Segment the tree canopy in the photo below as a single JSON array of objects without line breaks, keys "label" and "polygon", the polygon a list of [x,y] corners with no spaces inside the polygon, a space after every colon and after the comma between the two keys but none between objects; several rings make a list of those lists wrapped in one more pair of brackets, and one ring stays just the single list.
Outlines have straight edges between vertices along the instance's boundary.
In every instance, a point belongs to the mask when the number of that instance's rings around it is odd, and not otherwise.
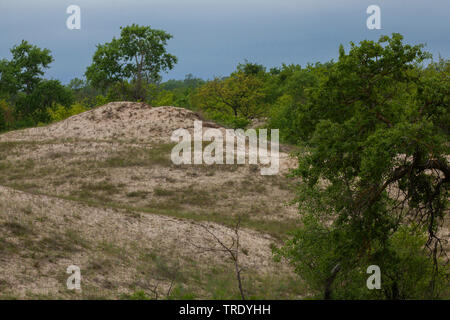
[{"label": "tree canopy", "polygon": [[9,100],[15,107],[13,108],[4,101],[3,104],[2,119],[8,119],[8,128],[14,118],[19,119],[25,125],[31,125],[47,121],[48,117],[46,109],[50,107],[55,103],[59,103],[68,106],[73,102],[73,96],[71,91],[63,86],[58,80],[47,80],[43,78],[45,71],[53,60],[50,50],[46,49],[42,49],[23,40],[20,44],[15,46],[10,50],[12,56],[11,60],[4,59],[0,61],[0,97]]},{"label": "tree canopy", "polygon": [[248,124],[248,121],[264,115],[265,111],[265,102],[264,83],[262,79],[253,73],[246,74],[242,69],[232,74],[228,78],[222,79],[217,78],[207,83],[198,89],[193,99],[200,109],[212,114],[216,113],[223,114],[234,117],[234,122],[237,127]]},{"label": "tree canopy", "polygon": [[153,29],[147,26],[141,26],[134,24],[133,25],[121,28],[121,34],[119,39],[114,38],[111,42],[98,45],[94,55],[92,64],[87,69],[85,74],[87,79],[91,82],[94,87],[105,89],[116,83],[130,80],[135,84],[135,99],[145,100],[146,96],[144,86],[144,84],[154,83],[160,81],[160,72],[163,71],[171,70],[177,62],[177,58],[166,51],[167,42],[173,36],[162,30]]},{"label": "tree canopy", "polygon": [[[348,55],[341,48],[339,60],[321,77],[317,86],[310,89],[305,103],[298,105],[299,113],[297,134],[304,148],[299,158],[299,166],[295,173],[303,180],[298,199],[305,226],[285,248],[284,254],[303,272],[313,265],[316,270],[314,282],[325,288],[334,267],[339,265],[340,275],[335,288],[343,288],[350,274],[356,280],[355,272],[370,264],[380,265],[385,277],[383,296],[391,299],[413,297],[414,292],[408,292],[402,269],[410,267],[402,253],[426,235],[421,245],[415,244],[414,256],[418,259],[425,257],[420,245],[428,247],[431,259],[422,260],[434,263],[432,267],[425,262],[422,269],[411,272],[410,276],[428,282],[420,294],[430,298],[438,294],[439,258],[442,252],[441,239],[438,232],[447,213],[447,197],[450,172],[447,157],[449,153],[448,127],[441,119],[448,119],[450,84],[447,73],[429,67],[424,70],[420,64],[431,55],[423,51],[423,45],[411,46],[403,43],[401,35],[393,33],[392,37],[382,36],[378,42],[364,40],[358,45],[352,43]],[[330,246],[323,251],[308,244],[308,240]],[[403,242],[396,240],[403,236]]]}]

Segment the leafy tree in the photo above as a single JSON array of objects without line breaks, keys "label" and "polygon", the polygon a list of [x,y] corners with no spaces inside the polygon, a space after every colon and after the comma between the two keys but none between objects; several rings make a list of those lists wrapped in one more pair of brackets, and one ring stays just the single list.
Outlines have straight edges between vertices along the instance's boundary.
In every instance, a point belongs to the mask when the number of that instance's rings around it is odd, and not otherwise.
[{"label": "leafy tree", "polygon": [[174,93],[170,91],[162,90],[164,91],[160,91],[157,96],[155,96],[152,100],[152,105],[157,106],[169,106],[174,105]]},{"label": "leafy tree", "polygon": [[[16,120],[23,125],[33,125],[46,118],[45,113],[45,108],[55,101],[67,102],[70,98],[70,93],[57,80],[47,81],[43,81],[44,70],[48,68],[53,59],[48,49],[41,49],[34,45],[29,44],[27,41],[23,40],[20,44],[15,46],[11,49],[12,59],[9,61],[5,59],[0,61],[0,96],[7,99],[13,107],[13,115]],[[33,119],[34,115],[37,118]]]},{"label": "leafy tree", "polygon": [[305,125],[303,120],[308,114],[304,109],[309,98],[308,95],[311,90],[318,86],[319,80],[332,64],[316,64],[315,66],[309,65],[305,68],[302,68],[298,65],[283,65],[279,71],[267,81],[265,87],[267,104],[272,105],[270,113],[270,121],[269,126],[273,128],[281,128],[281,139],[286,142],[295,144],[302,140],[298,133],[305,129],[302,127]]},{"label": "leafy tree", "polygon": [[47,111],[50,117],[50,122],[56,122],[64,120],[74,115],[75,115],[79,114],[88,110],[86,107],[81,104],[77,103],[70,106],[71,107],[66,107],[60,104],[55,104],[52,108],[48,108]]},{"label": "leafy tree", "polygon": [[158,85],[154,84],[149,85],[149,95],[150,99],[149,102],[153,105],[172,105],[185,108],[192,109],[196,109],[196,106],[191,104],[191,96],[194,95],[197,88],[205,84],[205,80],[195,77],[191,74],[187,74],[184,80],[169,80],[165,82]]},{"label": "leafy tree", "polygon": [[79,92],[81,90],[86,87],[86,83],[83,79],[77,78],[75,78],[71,80],[67,86],[72,90],[75,92]]},{"label": "leafy tree", "polygon": [[[403,43],[401,35],[393,33],[392,37],[382,36],[378,42],[362,41],[359,46],[352,43],[348,55],[341,51],[339,60],[328,69],[325,77],[321,77],[318,86],[308,91],[306,103],[302,107],[303,116],[298,119],[297,141],[304,140],[305,151],[299,157],[299,167],[295,172],[303,182],[298,198],[301,212],[306,216],[312,216],[314,223],[302,233],[311,234],[318,238],[320,234],[329,234],[326,242],[330,243],[330,251],[310,253],[316,257],[317,270],[323,270],[322,285],[323,290],[329,289],[332,271],[340,270],[334,284],[335,288],[351,288],[349,281],[355,273],[361,272],[370,264],[377,264],[391,276],[392,281],[385,282],[385,298],[405,298],[398,290],[408,280],[393,276],[401,273],[401,253],[393,243],[396,235],[404,226],[409,239],[415,239],[414,234],[427,234],[426,240],[414,247],[418,251],[428,248],[434,268],[424,268],[423,278],[429,282],[422,296],[435,297],[440,293],[438,289],[442,252],[441,240],[438,232],[448,211],[447,207],[448,185],[450,178],[450,169],[448,163],[448,132],[439,118],[443,115],[448,116],[450,88],[447,73],[433,72],[424,75],[420,63],[431,56],[423,51],[423,45],[410,46]],[[317,250],[300,243],[303,236],[299,236],[285,246],[284,255],[295,265],[309,250]],[[291,252],[300,252],[302,256],[294,256]],[[415,252],[419,257],[423,253]]]},{"label": "leafy tree", "polygon": [[123,58],[120,48],[120,41],[114,38],[110,43],[102,44],[97,45],[97,49],[93,57],[93,62],[87,69],[85,75],[90,84],[95,87],[104,90],[116,83],[123,81],[130,76],[125,73]]},{"label": "leafy tree", "polygon": [[169,80],[165,82],[160,84],[160,88],[164,90],[171,90],[169,91],[177,90],[184,91],[188,89],[194,89],[206,83],[203,79],[194,77],[193,74],[187,74],[184,80]]},{"label": "leafy tree", "polygon": [[119,39],[114,38],[111,42],[98,46],[93,58],[93,63],[88,67],[85,75],[94,87],[105,89],[116,83],[122,83],[128,80],[132,80],[135,86],[135,99],[140,100],[145,100],[146,96],[144,83],[146,84],[160,81],[160,72],[163,71],[171,70],[177,62],[177,58],[166,51],[167,41],[173,37],[164,31],[152,29],[147,26],[141,26],[134,24],[121,29],[121,35]]},{"label": "leafy tree", "polygon": [[266,68],[262,65],[256,63],[248,62],[246,59],[245,63],[242,63],[238,64],[237,69],[239,71],[240,71],[249,76],[250,75],[256,76],[265,74],[266,70]]},{"label": "leafy tree", "polygon": [[184,87],[190,88],[190,89],[198,87],[206,82],[203,79],[194,77],[194,75],[190,73],[186,75],[184,80],[183,81]]},{"label": "leafy tree", "polygon": [[14,78],[14,74],[17,73],[14,66],[6,59],[2,59],[0,62],[0,97],[6,98],[16,93],[19,89],[18,79]]},{"label": "leafy tree", "polygon": [[[75,100],[83,105],[88,108],[90,108],[96,105],[95,102],[96,98],[101,92],[100,90],[93,87],[84,79],[74,78],[69,83],[67,86],[73,93]],[[118,93],[121,94],[120,90]]]},{"label": "leafy tree", "polygon": [[264,102],[263,80],[253,75],[246,75],[242,70],[234,73],[229,77],[223,80],[215,79],[207,83],[198,89],[196,94],[193,98],[196,104],[203,110],[210,113],[216,112],[223,115],[234,117],[234,120],[240,122],[241,119],[251,120],[266,113]]},{"label": "leafy tree", "polygon": [[7,130],[11,128],[14,122],[14,118],[13,109],[5,100],[0,100],[0,132],[3,131]]},{"label": "leafy tree", "polygon": [[46,49],[41,49],[36,46],[29,44],[27,41],[23,40],[20,45],[15,46],[11,49],[12,59],[9,63],[9,70],[8,75],[13,78],[18,90],[22,91],[26,94],[31,94],[41,80],[41,77],[44,73],[44,69],[48,68],[49,64],[53,61],[50,50]]},{"label": "leafy tree", "polygon": [[50,121],[48,112],[47,114],[47,109],[51,108],[56,104],[60,104],[68,108],[74,101],[74,98],[71,90],[64,86],[57,80],[43,80],[35,87],[31,94],[27,95],[20,95],[16,103],[17,112],[26,117],[32,117],[35,123]]}]

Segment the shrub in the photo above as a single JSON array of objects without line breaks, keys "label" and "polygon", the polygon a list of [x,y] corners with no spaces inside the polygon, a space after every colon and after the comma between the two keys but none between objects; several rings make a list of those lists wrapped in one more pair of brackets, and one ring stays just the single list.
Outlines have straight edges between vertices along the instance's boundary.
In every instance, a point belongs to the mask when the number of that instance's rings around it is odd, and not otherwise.
[{"label": "shrub", "polygon": [[164,90],[160,92],[159,92],[155,98],[153,100],[152,98],[151,104],[154,106],[170,106],[174,105],[174,93],[169,91]]},{"label": "shrub", "polygon": [[[436,273],[434,269],[433,261],[429,259],[425,246],[427,240],[426,232],[411,226],[402,226],[396,231],[392,233],[387,244],[373,243],[368,255],[361,255],[360,251],[352,245],[353,235],[349,230],[334,228],[327,228],[312,215],[305,215],[302,220],[304,224],[286,244],[280,249],[274,249],[276,259],[285,258],[294,266],[295,272],[299,274],[306,283],[310,291],[318,298],[323,298],[326,285],[329,279],[333,268],[340,262],[340,269],[331,285],[331,298],[336,299],[429,299],[442,297],[444,293],[448,268],[439,260],[440,270]],[[369,276],[366,272],[369,265],[376,265],[380,267],[381,273],[381,290],[369,290],[366,285],[366,281]]]},{"label": "shrub", "polygon": [[95,106],[101,106],[106,104],[110,102],[110,100],[106,97],[102,95],[97,95],[95,98]]},{"label": "shrub", "polygon": [[8,129],[12,128],[12,126],[14,122],[13,109],[5,100],[0,100],[0,131],[10,130]]},{"label": "shrub", "polygon": [[151,298],[143,291],[137,291],[131,294],[122,294],[120,297],[120,299],[125,300],[151,300]]},{"label": "shrub", "polygon": [[77,114],[87,111],[88,109],[82,105],[77,103],[67,108],[59,104],[56,105],[52,108],[48,108],[47,111],[50,116],[50,121],[52,122],[56,122],[61,121],[70,117]]}]

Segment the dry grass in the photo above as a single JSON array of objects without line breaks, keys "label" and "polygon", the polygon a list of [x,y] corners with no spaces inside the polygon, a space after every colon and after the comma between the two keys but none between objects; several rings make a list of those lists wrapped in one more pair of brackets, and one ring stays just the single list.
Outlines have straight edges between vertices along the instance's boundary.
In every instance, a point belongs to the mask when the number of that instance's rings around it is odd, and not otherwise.
[{"label": "dry grass", "polygon": [[[213,298],[217,290],[223,290],[222,294],[229,299],[235,296],[237,288],[232,283],[233,270],[226,256],[220,253],[208,252],[197,252],[197,248],[191,244],[210,246],[213,241],[198,225],[189,221],[156,215],[131,214],[125,209],[103,209],[56,198],[29,194],[0,186],[0,196],[7,201],[0,203],[0,228],[2,232],[0,262],[3,272],[0,276],[0,283],[8,284],[9,289],[1,292],[5,298],[14,295],[21,298],[37,297],[71,298],[73,293],[65,289],[65,269],[72,264],[80,266],[82,274],[83,292],[75,297],[84,298],[100,297],[115,298],[141,290],[151,294],[150,288],[157,284],[162,296],[172,281],[199,298]],[[287,266],[279,265],[272,261],[270,245],[275,239],[248,229],[244,229],[240,232],[246,255],[242,255],[242,265],[246,269],[248,290],[255,296],[277,298],[275,292],[269,293],[262,283],[269,281],[275,287],[289,287],[294,276]],[[208,287],[214,281],[211,274],[217,269],[222,270],[221,278],[228,279],[228,286],[224,288]],[[225,241],[229,241],[233,231],[223,226],[209,223],[210,228]],[[296,289],[282,294],[293,298],[298,296],[303,287],[298,283]]]},{"label": "dry grass", "polygon": [[[168,298],[238,298],[233,271],[227,256],[215,253],[198,253],[192,243],[208,245],[213,241],[195,223],[209,223],[218,236],[228,242],[237,215],[242,217],[242,231],[244,282],[249,296],[256,298],[297,298],[307,293],[288,265],[273,263],[270,247],[298,225],[296,208],[288,203],[292,200],[295,183],[284,175],[294,162],[282,153],[280,176],[260,176],[258,166],[218,165],[173,165],[169,157],[173,145],[169,140],[172,131],[182,127],[192,131],[193,121],[201,118],[191,111],[172,107],[151,108],[140,103],[114,103],[49,126],[7,133],[0,136],[0,274],[0,298],[52,299],[57,298],[127,298],[140,291],[151,297],[155,289],[163,298],[172,282],[176,285]],[[69,292],[65,286],[67,265],[79,265],[82,272],[82,293]]]}]

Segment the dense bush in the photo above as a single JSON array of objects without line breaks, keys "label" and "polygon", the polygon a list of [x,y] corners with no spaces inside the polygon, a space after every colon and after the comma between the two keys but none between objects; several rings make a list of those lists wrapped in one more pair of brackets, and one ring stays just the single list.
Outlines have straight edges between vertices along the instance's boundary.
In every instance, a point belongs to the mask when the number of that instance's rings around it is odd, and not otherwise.
[{"label": "dense bush", "polygon": [[[312,295],[320,299],[324,298],[327,285],[333,299],[431,299],[439,297],[445,294],[447,279],[446,270],[441,267],[436,274],[433,262],[429,257],[429,252],[424,248],[427,238],[426,232],[418,228],[402,226],[390,236],[386,243],[376,242],[372,243],[367,253],[361,251],[360,247],[354,244],[354,232],[350,229],[328,226],[312,214],[307,214],[302,219],[303,225],[283,247],[275,250],[275,256],[277,260],[284,258],[288,259],[298,273],[307,284]],[[379,265],[381,272],[381,290],[367,290],[366,281],[369,276],[366,272],[369,265]],[[333,268],[339,267],[335,280],[330,281]],[[439,257],[439,263],[444,263],[443,259]]]},{"label": "dense bush", "polygon": [[[305,219],[305,227],[292,242],[287,243],[285,255],[297,268],[300,274],[317,286],[321,283],[324,291],[324,279],[332,274],[333,265],[339,264],[341,268],[335,280],[336,297],[347,297],[351,293],[357,298],[365,297],[365,291],[352,290],[353,282],[358,281],[360,290],[364,290],[358,278],[369,264],[380,265],[385,281],[381,292],[384,299],[439,297],[440,275],[448,272],[448,267],[439,260],[443,257],[442,242],[439,233],[448,212],[448,184],[450,180],[448,133],[448,126],[440,120],[448,116],[450,88],[444,69],[425,70],[419,65],[429,57],[421,45],[411,46],[403,43],[403,37],[395,33],[392,37],[382,37],[378,42],[362,41],[359,45],[353,44],[348,55],[341,51],[339,60],[328,68],[325,77],[320,77],[318,85],[310,89],[297,117],[286,118],[285,127],[296,126],[297,130],[291,131],[304,148],[299,158],[299,168],[294,172],[303,182],[299,190],[298,199],[301,213],[314,216],[313,223]],[[309,257],[317,271],[313,278],[304,264]],[[328,249],[320,249],[310,244],[315,238],[323,246],[329,245]],[[346,294],[338,293],[341,287]]]},{"label": "dense bush", "polygon": [[12,107],[4,100],[0,100],[0,132],[3,131],[9,130],[13,126],[14,122],[14,117],[13,113],[14,111]]},{"label": "dense bush", "polygon": [[50,117],[50,122],[56,122],[64,120],[74,115],[84,112],[88,110],[88,108],[87,108],[81,104],[77,103],[68,107],[58,104],[52,107],[47,109],[47,111]]}]

